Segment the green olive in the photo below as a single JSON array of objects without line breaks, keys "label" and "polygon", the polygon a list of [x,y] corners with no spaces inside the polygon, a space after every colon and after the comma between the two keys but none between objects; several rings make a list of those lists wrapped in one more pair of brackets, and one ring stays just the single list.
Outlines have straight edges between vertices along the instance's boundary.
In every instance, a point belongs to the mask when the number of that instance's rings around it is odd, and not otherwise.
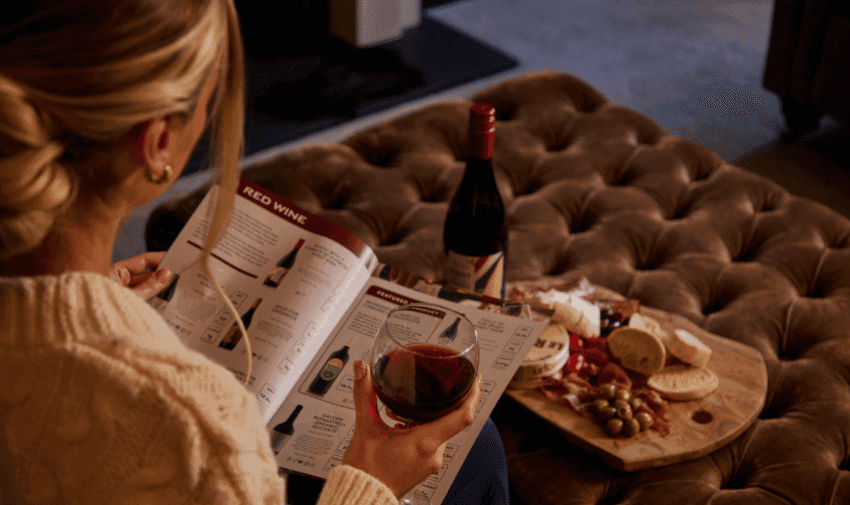
[{"label": "green olive", "polygon": [[616,394],[617,388],[613,383],[608,383],[599,387],[599,392],[604,398],[613,399]]},{"label": "green olive", "polygon": [[640,412],[633,417],[639,422],[639,424],[642,432],[648,429],[652,426],[653,422],[652,416],[646,412]]},{"label": "green olive", "polygon": [[592,404],[592,409],[594,413],[599,414],[603,408],[609,407],[610,405],[608,400],[602,399],[597,399],[599,400],[595,400]]},{"label": "green olive", "polygon": [[633,418],[633,413],[631,408],[628,404],[622,407],[618,408],[617,409],[616,417],[624,420]]},{"label": "green olive", "polygon": [[623,430],[624,434],[628,437],[632,437],[636,435],[641,431],[639,422],[634,418],[631,418],[624,420]]},{"label": "green olive", "polygon": [[630,400],[632,396],[630,392],[626,389],[621,388],[617,388],[615,392],[615,399],[624,400],[628,401],[629,400]]},{"label": "green olive", "polygon": [[605,428],[606,432],[611,436],[615,436],[621,433],[623,429],[624,424],[621,419],[611,419],[606,423]]},{"label": "green olive", "polygon": [[631,408],[631,404],[627,401],[622,399],[618,399],[611,402],[611,405],[618,409],[619,409],[627,407]]},{"label": "green olive", "polygon": [[612,406],[608,406],[601,409],[597,414],[599,420],[604,423],[608,421],[617,417],[617,409]]},{"label": "green olive", "polygon": [[641,398],[636,397],[632,397],[629,401],[633,410],[636,411],[642,406],[643,406],[644,402]]}]

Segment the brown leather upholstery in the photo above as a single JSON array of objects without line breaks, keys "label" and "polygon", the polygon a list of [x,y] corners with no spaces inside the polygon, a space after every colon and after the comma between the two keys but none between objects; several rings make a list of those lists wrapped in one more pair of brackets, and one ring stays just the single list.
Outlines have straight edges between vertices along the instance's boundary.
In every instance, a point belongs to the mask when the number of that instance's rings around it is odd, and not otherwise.
[{"label": "brown leather upholstery", "polygon": [[[493,416],[505,440],[514,499],[525,503],[628,504],[850,504],[850,304],[850,220],[810,200],[794,197],[771,181],[728,164],[701,146],[666,134],[660,126],[628,108],[608,103],[598,92],[576,78],[561,73],[536,73],[502,82],[471,98],[495,104],[498,114],[495,162],[498,181],[509,209],[510,239],[508,270],[509,280],[586,278],[643,304],[683,315],[711,332],[756,347],[766,360],[770,380],[765,409],[753,425],[731,444],[695,461],[634,473],[621,473],[556,437],[540,422],[504,397]],[[360,132],[338,145],[314,146],[286,153],[247,169],[244,174],[310,211],[354,230],[376,250],[382,261],[438,280],[442,259],[441,229],[448,202],[464,168],[469,100],[432,105]],[[198,195],[161,207],[151,221],[148,236],[150,249],[165,248],[197,202]]]}]

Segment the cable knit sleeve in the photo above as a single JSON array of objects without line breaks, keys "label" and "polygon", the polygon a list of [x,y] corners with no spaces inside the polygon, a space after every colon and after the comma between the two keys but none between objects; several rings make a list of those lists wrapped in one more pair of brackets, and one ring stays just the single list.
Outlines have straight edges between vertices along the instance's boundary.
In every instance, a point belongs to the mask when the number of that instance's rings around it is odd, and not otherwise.
[{"label": "cable knit sleeve", "polygon": [[328,478],[323,488],[317,505],[346,505],[350,504],[367,505],[397,505],[398,501],[388,487],[367,473],[352,467],[343,465],[335,467],[329,474]]}]

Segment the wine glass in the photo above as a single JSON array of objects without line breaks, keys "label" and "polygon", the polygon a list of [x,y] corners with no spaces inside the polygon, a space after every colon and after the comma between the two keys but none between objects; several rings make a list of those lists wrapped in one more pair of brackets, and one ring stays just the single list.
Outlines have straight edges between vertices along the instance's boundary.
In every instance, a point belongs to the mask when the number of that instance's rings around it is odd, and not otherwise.
[{"label": "wine glass", "polygon": [[[474,385],[479,363],[479,345],[475,326],[462,313],[431,303],[413,303],[391,310],[376,333],[371,355],[371,370],[373,387],[379,400],[385,406],[387,418],[407,426],[432,421],[449,413],[461,404]],[[413,503],[428,504],[431,499],[414,495]],[[412,503],[406,499],[401,499],[401,505]]]},{"label": "wine glass", "polygon": [[414,303],[397,307],[389,313],[380,327],[374,341],[371,357],[371,370],[374,389],[379,399],[398,421],[410,424],[432,421],[454,410],[464,399],[474,384],[479,362],[479,345],[475,327],[464,315],[454,310],[430,303]]}]

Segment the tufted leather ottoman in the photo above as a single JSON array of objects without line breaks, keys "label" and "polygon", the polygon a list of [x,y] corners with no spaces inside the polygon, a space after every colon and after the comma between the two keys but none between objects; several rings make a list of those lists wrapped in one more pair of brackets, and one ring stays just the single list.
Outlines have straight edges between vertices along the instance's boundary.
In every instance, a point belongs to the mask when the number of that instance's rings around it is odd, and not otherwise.
[{"label": "tufted leather ottoman", "polygon": [[[382,262],[439,280],[442,260],[442,225],[449,200],[463,173],[468,112],[471,101],[489,101],[498,109],[495,160],[498,183],[509,210],[510,240],[508,275],[510,281],[566,282],[580,276],[648,306],[683,315],[710,332],[756,347],[767,362],[769,386],[764,410],[757,421],[735,441],[707,456],[689,462],[633,473],[616,472],[594,457],[561,440],[549,427],[505,396],[493,414],[505,442],[514,502],[529,504],[850,504],[850,221],[818,203],[793,196],[771,181],[730,165],[699,145],[666,134],[656,123],[627,108],[611,104],[590,86],[567,74],[545,72],[526,75],[494,85],[471,98],[430,106],[355,134],[340,144],[305,147],[247,167],[245,175],[308,210],[351,229],[374,248]],[[149,223],[147,237],[150,250],[166,249],[203,195],[205,190],[157,208]]]}]

